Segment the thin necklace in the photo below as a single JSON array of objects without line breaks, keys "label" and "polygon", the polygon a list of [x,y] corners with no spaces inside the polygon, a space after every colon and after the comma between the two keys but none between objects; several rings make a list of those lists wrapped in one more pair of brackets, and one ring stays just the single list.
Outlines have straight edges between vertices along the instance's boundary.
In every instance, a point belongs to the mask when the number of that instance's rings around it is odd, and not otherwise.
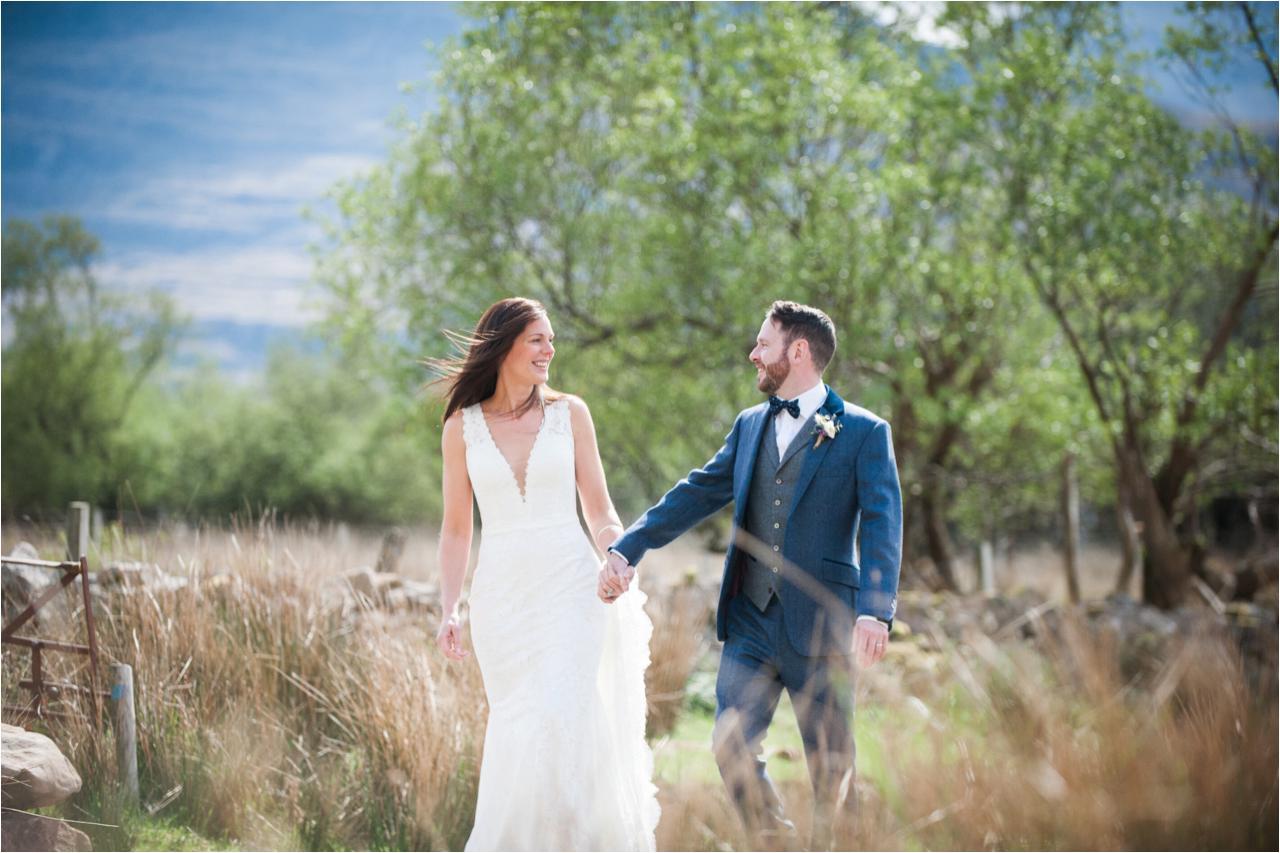
[{"label": "thin necklace", "polygon": [[[480,407],[483,415],[487,418],[492,417],[494,420],[506,417],[512,417],[516,410],[512,409],[502,413],[485,412],[482,404]],[[546,403],[544,399],[540,399],[538,405],[541,411],[542,416],[545,417],[545,413]]]}]

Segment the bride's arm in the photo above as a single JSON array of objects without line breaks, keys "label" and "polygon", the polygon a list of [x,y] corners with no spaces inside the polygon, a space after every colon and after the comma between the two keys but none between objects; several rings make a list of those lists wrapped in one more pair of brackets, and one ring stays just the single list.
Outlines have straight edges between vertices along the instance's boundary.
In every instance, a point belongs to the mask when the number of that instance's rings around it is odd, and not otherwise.
[{"label": "bride's arm", "polygon": [[591,533],[593,542],[602,553],[623,533],[623,527],[609,495],[593,422],[588,407],[580,398],[569,396],[571,422],[574,439],[576,481],[583,508],[583,513]]},{"label": "bride's arm", "polygon": [[461,412],[455,412],[444,425],[442,440],[443,472],[443,516],[439,540],[438,557],[441,579],[442,622],[436,641],[443,652],[452,659],[460,659],[466,656],[462,644],[458,604],[469,559],[473,529],[473,492],[467,471]]}]

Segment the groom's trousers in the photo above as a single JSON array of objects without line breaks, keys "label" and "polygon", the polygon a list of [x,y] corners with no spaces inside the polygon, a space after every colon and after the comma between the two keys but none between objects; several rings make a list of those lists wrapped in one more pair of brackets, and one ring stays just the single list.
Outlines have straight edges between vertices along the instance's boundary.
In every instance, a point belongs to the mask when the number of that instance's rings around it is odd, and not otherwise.
[{"label": "groom's trousers", "polygon": [[814,793],[814,843],[826,847],[833,825],[851,817],[857,800],[853,788],[855,750],[852,732],[853,704],[850,662],[846,656],[805,656],[798,653],[788,640],[781,603],[773,596],[763,613],[743,595],[735,595],[728,603],[727,633],[716,684],[717,705],[714,744],[717,762],[731,797],[749,830],[771,836],[791,831],[779,799],[770,781],[762,755],[762,742],[784,688],[788,691],[798,720]]}]

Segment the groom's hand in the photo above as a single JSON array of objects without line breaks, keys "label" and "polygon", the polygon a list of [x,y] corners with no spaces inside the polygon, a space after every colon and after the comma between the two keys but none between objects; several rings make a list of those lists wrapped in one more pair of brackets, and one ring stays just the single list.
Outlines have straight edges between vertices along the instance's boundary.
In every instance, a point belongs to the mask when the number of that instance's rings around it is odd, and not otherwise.
[{"label": "groom's hand", "polygon": [[611,602],[628,590],[631,581],[634,577],[635,571],[620,554],[614,551],[608,551],[601,573],[601,599]]},{"label": "groom's hand", "polygon": [[862,618],[855,623],[853,643],[857,666],[861,668],[867,668],[880,661],[883,657],[888,644],[888,627],[878,619]]}]

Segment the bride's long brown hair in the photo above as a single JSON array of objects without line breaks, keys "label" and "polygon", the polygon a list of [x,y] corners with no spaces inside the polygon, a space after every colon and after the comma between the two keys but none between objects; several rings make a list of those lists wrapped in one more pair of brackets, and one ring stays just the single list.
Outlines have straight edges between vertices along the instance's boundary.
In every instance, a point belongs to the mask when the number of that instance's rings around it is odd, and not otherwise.
[{"label": "bride's long brown hair", "polygon": [[[522,297],[511,297],[496,302],[484,312],[470,336],[444,330],[445,335],[460,353],[452,358],[427,358],[422,362],[439,376],[427,385],[446,384],[447,403],[442,421],[446,421],[456,411],[489,398],[495,393],[500,366],[519,336],[530,323],[547,316],[546,308],[538,301]],[[529,397],[510,414],[517,419],[532,408],[559,399],[561,395],[542,385],[535,385]]]}]

